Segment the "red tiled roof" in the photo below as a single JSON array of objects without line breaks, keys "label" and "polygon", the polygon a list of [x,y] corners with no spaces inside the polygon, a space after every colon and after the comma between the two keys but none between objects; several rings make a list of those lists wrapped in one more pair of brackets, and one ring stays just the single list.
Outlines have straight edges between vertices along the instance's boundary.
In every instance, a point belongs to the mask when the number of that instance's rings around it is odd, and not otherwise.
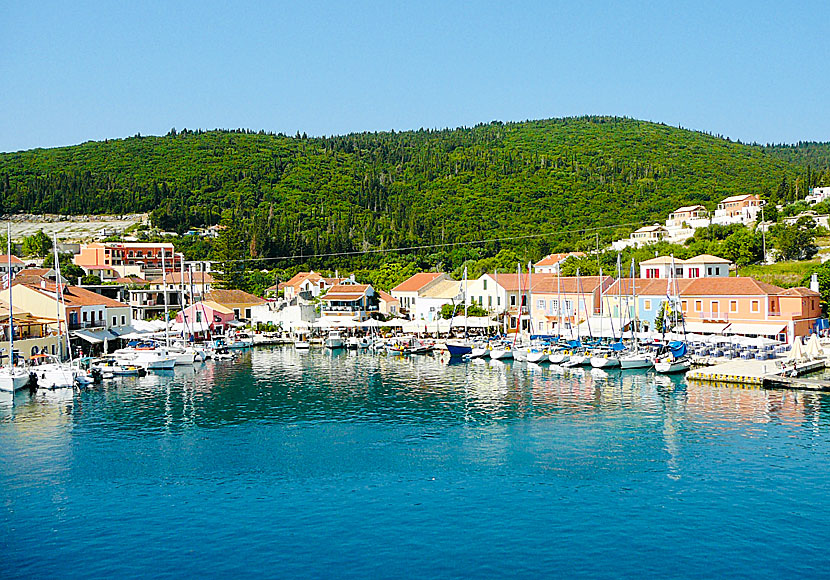
[{"label": "red tiled roof", "polygon": [[[74,286],[69,286],[63,285],[63,295],[67,306],[91,306],[102,305],[108,307],[128,307],[128,305],[121,302],[85,289]],[[54,282],[46,282],[43,286],[32,284],[25,284],[25,286],[40,293],[48,292],[54,295],[56,287]]]},{"label": "red tiled roof", "polygon": [[340,284],[331,287],[322,299],[325,300],[350,300],[362,297],[370,287],[369,285],[355,284]]},{"label": "red tiled roof", "polygon": [[395,287],[390,291],[397,292],[418,292],[423,286],[445,274],[438,272],[427,272],[423,273],[419,273],[412,276]]},{"label": "red tiled roof", "polygon": [[377,290],[376,293],[378,297],[381,301],[389,303],[394,302],[400,302],[399,299],[395,298],[389,294],[381,290]]},{"label": "red tiled roof", "polygon": [[783,288],[747,277],[713,277],[711,278],[699,278],[692,280],[678,281],[686,283],[685,287],[681,287],[680,294],[694,296],[719,296],[742,295],[779,295],[785,292]]},{"label": "red tiled roof", "polygon": [[[613,279],[609,276],[587,276],[578,278],[574,277],[559,277],[555,274],[549,273],[532,274],[532,285],[531,292],[550,295],[560,292],[570,294],[576,294],[580,292],[587,294],[594,292],[601,283],[610,283]],[[499,274],[498,279],[500,285],[509,291],[518,291],[517,274]],[[526,273],[522,278],[522,287],[525,291],[528,281]],[[503,281],[503,277],[508,277]]]},{"label": "red tiled roof", "polygon": [[209,301],[214,301],[221,305],[236,304],[249,304],[253,305],[265,303],[265,299],[259,297],[237,289],[214,289],[206,294],[205,299]]},{"label": "red tiled roof", "polygon": [[[14,264],[24,264],[24,262],[17,257],[13,255],[11,255],[11,263]],[[9,260],[9,255],[0,255],[0,263],[4,264],[8,264]]]},{"label": "red tiled roof", "polygon": [[555,265],[569,257],[581,257],[587,255],[583,252],[572,252],[568,253],[559,253],[551,254],[547,256],[535,264],[533,266],[551,266]]},{"label": "red tiled roof", "polygon": [[820,297],[820,293],[814,291],[808,288],[802,287],[793,287],[795,288],[790,288],[781,293],[782,296],[791,296],[814,297]]}]

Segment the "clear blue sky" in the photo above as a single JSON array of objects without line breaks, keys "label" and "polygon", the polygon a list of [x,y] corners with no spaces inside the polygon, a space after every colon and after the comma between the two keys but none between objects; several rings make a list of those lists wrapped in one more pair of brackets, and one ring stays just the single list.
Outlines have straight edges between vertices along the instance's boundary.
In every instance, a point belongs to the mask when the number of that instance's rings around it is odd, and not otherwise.
[{"label": "clear blue sky", "polygon": [[340,134],[352,131],[452,127],[496,120],[506,121],[590,114],[624,115],[702,130],[746,141],[781,142],[830,139],[830,44],[827,40],[830,6],[826,1],[782,2],[745,1],[491,2],[211,2],[20,2],[0,0],[0,152],[143,134],[163,134],[175,128],[247,128],[314,135]]}]

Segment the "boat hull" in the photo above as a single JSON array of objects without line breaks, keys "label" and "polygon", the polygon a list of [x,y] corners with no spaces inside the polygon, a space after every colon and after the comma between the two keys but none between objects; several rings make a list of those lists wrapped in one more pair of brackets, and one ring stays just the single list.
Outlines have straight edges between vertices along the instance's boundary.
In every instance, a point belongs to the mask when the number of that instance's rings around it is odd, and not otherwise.
[{"label": "boat hull", "polygon": [[448,343],[446,346],[451,358],[459,358],[469,354],[473,351],[472,347],[467,345],[460,345],[452,344]]},{"label": "boat hull", "polygon": [[5,368],[0,370],[0,392],[13,392],[25,388],[28,384],[31,378],[28,372],[24,371],[21,369],[15,369],[15,371],[9,372]]},{"label": "boat hull", "polygon": [[678,360],[676,361],[660,361],[654,363],[655,371],[664,374],[671,374],[685,372],[689,370],[690,366],[690,361],[686,360]]},{"label": "boat hull", "polygon": [[620,360],[615,357],[591,357],[590,363],[593,368],[603,369],[610,368],[616,368],[621,366]]}]

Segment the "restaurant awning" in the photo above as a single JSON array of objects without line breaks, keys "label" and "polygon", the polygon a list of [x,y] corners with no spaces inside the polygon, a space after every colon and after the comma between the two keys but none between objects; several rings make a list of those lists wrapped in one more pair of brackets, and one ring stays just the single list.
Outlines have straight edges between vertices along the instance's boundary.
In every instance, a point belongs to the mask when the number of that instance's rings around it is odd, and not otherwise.
[{"label": "restaurant awning", "polygon": [[691,321],[684,324],[678,324],[675,328],[676,331],[682,331],[685,325],[686,333],[709,334],[722,334],[724,329],[728,325],[725,323],[715,323]]},{"label": "restaurant awning", "polygon": [[75,337],[80,338],[92,344],[96,344],[103,343],[105,339],[110,341],[118,337],[107,330],[98,330],[94,331],[88,330],[76,330],[71,334]]},{"label": "restaurant awning", "polygon": [[751,335],[766,336],[776,336],[787,331],[787,324],[783,323],[764,324],[744,323],[732,323],[722,332],[725,334]]}]

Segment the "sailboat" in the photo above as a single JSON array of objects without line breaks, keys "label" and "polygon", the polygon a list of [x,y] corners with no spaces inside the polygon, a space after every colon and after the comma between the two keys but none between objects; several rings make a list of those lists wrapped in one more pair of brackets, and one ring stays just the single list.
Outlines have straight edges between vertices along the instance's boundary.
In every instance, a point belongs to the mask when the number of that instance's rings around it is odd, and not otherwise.
[{"label": "sailboat", "polygon": [[76,383],[76,379],[81,371],[71,365],[72,349],[67,327],[66,340],[66,349],[71,362],[68,364],[62,361],[63,345],[63,337],[61,321],[61,312],[65,315],[66,309],[65,299],[61,285],[61,279],[57,240],[55,235],[54,240],[54,258],[56,274],[55,287],[55,297],[57,313],[58,335],[58,356],[43,353],[32,357],[32,361],[36,363],[31,369],[36,378],[38,387],[54,389],[63,388],[72,388]]},{"label": "sailboat", "polygon": [[[471,354],[473,349],[467,337],[467,315],[468,311],[467,292],[467,268],[465,265],[463,277],[464,289],[463,295],[464,307],[465,328],[464,339],[462,340],[446,340],[446,346],[451,358],[459,358]],[[450,325],[451,327],[452,318]]]},{"label": "sailboat", "polygon": [[7,236],[7,252],[8,262],[7,281],[9,293],[9,312],[8,323],[9,347],[8,364],[0,368],[0,391],[13,392],[24,388],[30,380],[30,375],[28,371],[14,365],[14,335],[13,312],[11,255],[10,236],[10,226],[9,224]]},{"label": "sailboat", "polygon": [[589,335],[591,334],[590,323],[590,315],[583,294],[580,273],[578,268],[576,273],[577,281],[577,304],[575,322],[577,325],[577,336],[576,340],[568,342],[571,350],[568,360],[563,362],[562,366],[569,368],[583,366],[590,364],[590,358],[587,354],[585,348],[582,344],[579,334],[579,312],[581,303],[585,312],[585,316],[588,326]]},{"label": "sailboat", "polygon": [[[688,371],[691,365],[691,360],[687,353],[687,346],[685,341],[673,341],[668,343],[662,356],[654,361],[655,370],[659,373],[676,373]],[[678,321],[678,308],[676,304],[679,293],[677,286],[677,282],[674,276],[675,271],[674,258],[672,254],[671,276],[667,283],[667,295],[668,299],[667,304],[668,312],[665,313],[663,326],[664,332],[667,325],[666,317],[670,314],[674,315],[674,326],[676,326]],[[682,319],[684,339],[685,337],[685,323]],[[673,308],[672,304],[673,300],[675,304]]]},{"label": "sailboat", "polygon": [[[609,319],[611,326],[612,336],[615,340],[609,349],[600,351],[596,355],[591,357],[590,361],[591,367],[600,369],[621,367],[619,353],[625,348],[622,342],[621,336],[617,343],[613,321],[613,315],[609,315]],[[618,253],[617,260],[617,275],[618,285],[621,283],[620,255]],[[621,315],[621,301],[618,287],[618,307]],[[607,298],[607,293],[604,297]],[[601,270],[600,274],[602,278]]]},{"label": "sailboat", "polygon": [[637,301],[634,259],[632,257],[630,274],[631,284],[631,294],[634,306],[632,314],[630,318],[632,341],[633,347],[629,353],[620,356],[620,364],[622,369],[651,368],[654,363],[654,357],[650,351],[642,349],[639,344],[637,334]]}]

